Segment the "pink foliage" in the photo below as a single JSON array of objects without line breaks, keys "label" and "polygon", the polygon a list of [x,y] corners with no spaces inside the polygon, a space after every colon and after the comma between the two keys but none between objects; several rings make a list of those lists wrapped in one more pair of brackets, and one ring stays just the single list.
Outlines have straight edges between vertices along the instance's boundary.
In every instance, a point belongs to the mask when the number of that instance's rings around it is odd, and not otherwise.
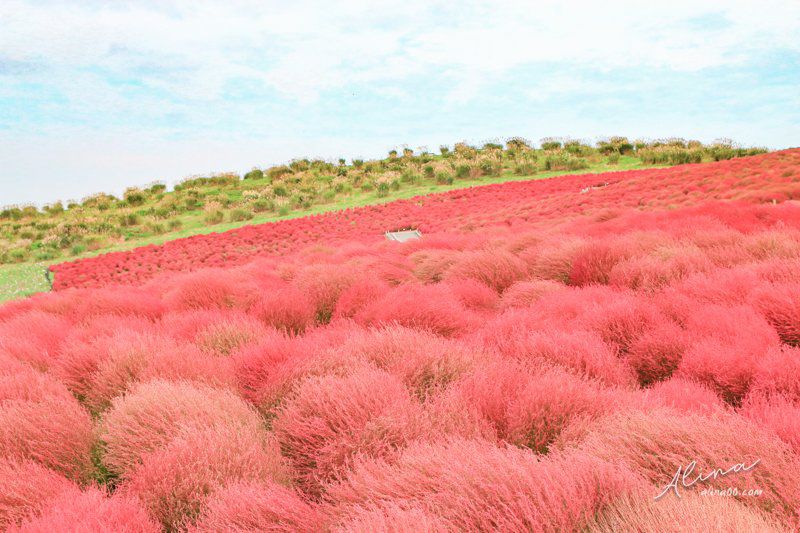
[{"label": "pink foliage", "polygon": [[777,347],[779,342],[776,332],[765,320],[750,308],[745,306],[733,307],[707,306],[697,310],[687,325],[688,331],[697,339],[685,353],[678,370],[679,374],[702,382],[712,387],[727,401],[733,404],[738,403],[747,392],[760,361],[769,349]]},{"label": "pink foliage", "polygon": [[534,280],[530,281],[521,281],[513,284],[504,292],[500,304],[502,308],[521,307],[530,306],[539,300],[543,295],[563,289],[563,285],[557,282],[550,280]]},{"label": "pink foliage", "polygon": [[131,392],[114,400],[111,407],[104,416],[100,436],[105,446],[104,463],[112,472],[125,474],[139,462],[144,455],[160,448],[177,436],[206,428],[223,426],[249,428],[261,427],[260,417],[243,400],[231,392],[192,383],[155,380],[137,385]]},{"label": "pink foliage", "polygon": [[322,529],[322,514],[312,505],[291,489],[271,481],[253,482],[238,481],[225,486],[214,492],[191,531],[212,533],[223,531],[317,531]]},{"label": "pink foliage", "polygon": [[647,390],[647,394],[654,400],[655,404],[684,413],[711,414],[724,411],[726,406],[713,390],[708,387],[697,382],[677,377],[674,377],[665,381],[661,381]]},{"label": "pink foliage", "polygon": [[746,399],[740,411],[743,416],[753,421],[763,428],[769,429],[779,436],[782,440],[791,445],[796,452],[800,454],[800,405],[783,395],[776,394],[769,396],[757,394],[751,394]]},{"label": "pink foliage", "polygon": [[[692,526],[735,531],[798,530],[800,483],[800,204],[787,198],[800,198],[800,149],[724,162],[495,184],[204,235],[55,266],[56,291],[0,306],[0,526],[33,531],[176,531],[672,531]],[[760,497],[706,498],[689,489],[683,497],[651,502],[679,468],[697,460],[697,470],[721,469],[760,458],[753,472],[736,474],[736,487],[762,489]],[[385,230],[418,227],[423,238],[402,244],[382,238]],[[727,489],[732,476],[709,486]]]},{"label": "pink foliage", "polygon": [[229,355],[243,346],[257,342],[259,338],[265,334],[267,328],[257,319],[242,312],[213,310],[195,310],[168,314],[163,317],[162,324],[165,330],[178,339],[194,343],[204,352],[214,355]]},{"label": "pink foliage", "polygon": [[482,283],[500,293],[517,281],[526,276],[526,264],[512,253],[501,250],[488,249],[471,252],[466,252],[456,257],[454,263],[446,272],[445,279],[471,279]]},{"label": "pink foliage", "polygon": [[354,506],[345,512],[330,529],[334,532],[341,533],[433,533],[455,530],[454,526],[448,521],[427,511],[421,504],[404,504],[390,500],[383,503],[372,503],[365,506]]},{"label": "pink foliage", "polygon": [[465,332],[471,323],[471,314],[446,285],[405,285],[389,291],[383,297],[364,308],[356,317],[357,321],[370,325],[384,325],[395,323],[405,326],[429,330],[435,333],[448,336]]},{"label": "pink foliage", "polygon": [[795,346],[800,345],[800,282],[776,283],[763,286],[756,290],[754,297],[757,308],[762,312],[769,323],[775,328],[783,342]]},{"label": "pink foliage", "polygon": [[135,496],[139,498],[152,516],[158,519],[164,527],[170,530],[182,529],[190,525],[202,511],[212,493],[228,484],[240,481],[276,482],[288,483],[289,475],[277,444],[272,437],[260,428],[229,425],[203,428],[180,434],[159,448],[144,453],[139,464],[127,473],[125,480],[118,490],[121,494]]},{"label": "pink foliage", "polygon": [[301,333],[314,324],[316,313],[315,305],[309,298],[298,289],[292,286],[286,286],[279,288],[269,289],[261,292],[250,308],[250,313],[268,326],[291,333]]},{"label": "pink foliage", "polygon": [[544,331],[518,332],[514,335],[505,337],[496,337],[491,345],[504,355],[529,364],[553,364],[590,378],[595,378],[611,385],[632,385],[634,381],[632,373],[615,351],[599,337],[596,333],[578,330],[567,331],[556,329],[549,329]]},{"label": "pink foliage", "polygon": [[107,408],[115,397],[123,393],[139,380],[147,380],[151,378],[186,379],[217,385],[233,385],[232,369],[228,362],[203,353],[190,344],[178,342],[164,335],[131,331],[120,331],[112,335],[99,337],[88,343],[73,343],[56,362],[54,371],[91,410],[99,412]]},{"label": "pink foliage", "polygon": [[668,379],[678,367],[688,344],[687,336],[677,324],[665,322],[652,329],[646,331],[629,345],[625,359],[636,373],[640,384],[645,385]]},{"label": "pink foliage", "polygon": [[[800,500],[800,479],[796,475],[800,466],[800,458],[788,452],[787,446],[768,432],[732,413],[725,413],[706,416],[659,410],[647,412],[633,410],[621,412],[599,421],[580,446],[585,452],[612,461],[620,461],[655,484],[651,498],[656,496],[669,484],[677,469],[696,461],[696,473],[707,473],[717,468],[725,470],[739,463],[751,464],[759,458],[759,464],[747,473],[738,473],[735,486],[741,489],[760,489],[764,492],[758,497],[741,496],[736,498],[742,504],[760,508],[785,523],[797,523]],[[725,477],[707,481],[701,488],[729,488],[731,479]],[[685,490],[696,491],[702,489],[695,487]],[[668,494],[664,497],[673,498],[675,494]]]},{"label": "pink foliage", "polygon": [[79,492],[79,487],[62,475],[31,461],[19,461],[3,458],[0,462],[0,527],[4,530],[13,525],[17,525],[29,515],[37,513],[51,501],[64,493],[68,493],[73,496]]},{"label": "pink foliage", "polygon": [[354,333],[343,343],[339,350],[343,355],[367,361],[397,377],[413,392],[422,399],[441,390],[461,376],[470,372],[476,363],[485,359],[484,355],[465,344],[444,338],[428,332],[399,326],[388,326],[380,329]]},{"label": "pink foliage", "polygon": [[687,521],[697,524],[710,531],[730,531],[776,533],[785,530],[777,522],[758,509],[748,508],[731,498],[702,496],[691,493],[683,493],[680,498],[666,498],[654,502],[652,495],[646,494],[625,497],[613,502],[599,513],[597,517],[589,522],[587,530],[600,533],[615,533],[621,531],[635,531],[645,533],[661,533],[667,531],[680,531],[686,528]]},{"label": "pink foliage", "polygon": [[343,290],[340,294],[333,312],[333,318],[353,318],[365,307],[370,303],[381,298],[389,289],[388,284],[374,276],[368,274],[357,280],[347,288]]},{"label": "pink foliage", "polygon": [[379,456],[389,454],[414,436],[414,422],[419,409],[402,383],[396,378],[382,371],[366,369],[344,377],[333,376],[311,377],[301,384],[294,395],[279,412],[273,423],[273,428],[284,453],[291,462],[297,474],[298,486],[312,494],[318,494],[321,482],[331,480],[347,467],[355,455]]},{"label": "pink foliage", "polygon": [[607,503],[634,490],[642,484],[627,469],[607,463],[585,454],[560,455],[540,460],[528,450],[497,446],[487,441],[453,438],[440,442],[416,442],[401,452],[396,460],[363,459],[343,481],[328,487],[327,494],[336,505],[334,513],[343,516],[360,515],[359,510],[373,502],[394,501],[425,510],[427,514],[440,518],[457,530],[486,531],[564,531],[577,529]]},{"label": "pink foliage", "polygon": [[539,453],[546,453],[563,429],[574,423],[581,424],[604,413],[612,411],[622,398],[611,390],[604,389],[594,382],[585,380],[555,368],[531,372],[520,365],[507,362],[501,362],[482,367],[458,384],[458,390],[464,405],[472,406],[493,425],[501,439],[520,446],[526,446]]},{"label": "pink foliage", "polygon": [[64,331],[69,330],[69,322],[60,316],[40,311],[28,311],[0,323],[0,352],[4,352],[19,360],[29,364],[42,370],[46,370],[58,355],[64,339]]},{"label": "pink foliage", "polygon": [[751,393],[767,395],[774,394],[783,394],[795,402],[800,402],[800,381],[798,377],[800,373],[800,348],[782,346],[769,349],[758,362],[754,372],[750,389]]},{"label": "pink foliage", "polygon": [[161,530],[157,524],[153,521],[137,499],[120,495],[107,496],[102,490],[92,488],[80,493],[68,492],[48,504],[40,514],[24,522],[17,528],[11,528],[11,531],[22,533],[50,533],[54,531],[81,531],[147,533],[155,533]]},{"label": "pink foliage", "polygon": [[358,273],[343,265],[320,264],[307,266],[298,271],[292,282],[310,301],[316,312],[316,320],[321,323],[326,323],[330,321],[340,296],[346,290],[355,283],[358,278]]},{"label": "pink foliage", "polygon": [[246,308],[250,305],[258,291],[255,283],[247,279],[237,271],[228,271],[220,269],[206,269],[177,277],[171,284],[164,297],[164,301],[170,309],[179,310],[209,308]]},{"label": "pink foliage", "polygon": [[90,476],[92,468],[90,453],[94,440],[94,433],[90,416],[62,384],[53,378],[29,369],[0,375],[0,457],[19,460],[32,460],[78,481],[84,481]]}]

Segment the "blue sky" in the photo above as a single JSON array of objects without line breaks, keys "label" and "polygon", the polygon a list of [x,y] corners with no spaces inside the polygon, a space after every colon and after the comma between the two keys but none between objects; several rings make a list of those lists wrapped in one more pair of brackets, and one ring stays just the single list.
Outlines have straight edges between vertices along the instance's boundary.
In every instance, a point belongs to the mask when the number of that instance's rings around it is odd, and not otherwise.
[{"label": "blue sky", "polygon": [[0,205],[79,198],[98,191],[120,193],[125,187],[159,180],[171,184],[189,175],[266,166],[301,157],[373,157],[399,146],[435,148],[462,140],[477,143],[520,135],[535,141],[547,135],[589,139],[618,134],[646,138],[676,136],[711,141],[720,137],[777,148],[800,144],[800,2],[781,1],[673,2],[650,6],[640,2],[375,2],[151,1],[129,2],[4,0],[0,16]]}]

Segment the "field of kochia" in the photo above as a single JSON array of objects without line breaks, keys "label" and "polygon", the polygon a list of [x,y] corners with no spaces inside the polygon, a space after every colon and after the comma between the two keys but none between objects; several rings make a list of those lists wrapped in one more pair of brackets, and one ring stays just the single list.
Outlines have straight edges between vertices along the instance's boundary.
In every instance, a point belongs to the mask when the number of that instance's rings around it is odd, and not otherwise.
[{"label": "field of kochia", "polygon": [[[609,531],[797,531],[800,519],[800,202],[800,148],[717,162],[489,185],[179,240],[54,266],[56,290],[0,306],[0,528],[16,531]],[[676,487],[656,501],[678,471],[695,461],[693,476],[757,462],[752,469]],[[419,228],[424,237],[403,244],[384,240],[384,230]],[[702,490],[731,488],[740,495],[708,496]]]}]

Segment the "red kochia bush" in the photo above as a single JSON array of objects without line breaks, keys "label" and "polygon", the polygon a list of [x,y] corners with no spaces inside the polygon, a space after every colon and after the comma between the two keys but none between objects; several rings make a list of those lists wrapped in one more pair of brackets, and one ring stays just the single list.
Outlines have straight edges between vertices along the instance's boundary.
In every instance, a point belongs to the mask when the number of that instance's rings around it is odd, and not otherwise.
[{"label": "red kochia bush", "polygon": [[20,527],[11,529],[11,531],[22,533],[50,533],[54,531],[75,531],[149,533],[155,533],[161,530],[153,521],[137,499],[119,495],[107,496],[103,491],[92,488],[82,493],[66,492],[45,507],[41,514],[23,522]]},{"label": "red kochia bush", "polygon": [[555,281],[549,280],[534,280],[530,281],[523,281],[517,282],[512,285],[504,292],[499,306],[504,309],[514,307],[526,307],[531,305],[538,301],[543,295],[563,289],[564,285]]},{"label": "red kochia bush", "polygon": [[118,316],[136,316],[152,321],[158,319],[164,310],[164,305],[157,296],[150,291],[137,288],[119,287],[108,287],[110,288],[95,289],[83,294],[76,298],[76,305],[72,306],[66,316],[75,320],[83,321],[91,317],[107,315]]},{"label": "red kochia bush", "polygon": [[65,332],[69,330],[71,324],[60,316],[40,311],[30,311],[18,315],[0,323],[0,352],[4,352],[19,360],[29,364],[42,370],[46,370],[57,356],[64,340]]},{"label": "red kochia bush", "polygon": [[394,502],[422,508],[461,531],[569,531],[579,529],[584,522],[607,504],[642,485],[636,477],[624,467],[604,462],[586,454],[559,455],[540,460],[528,450],[497,446],[487,441],[454,438],[441,442],[415,442],[402,451],[396,460],[362,459],[340,483],[327,487],[328,498],[335,504],[334,516],[346,517],[360,514],[358,510],[375,502]]},{"label": "red kochia bush", "polygon": [[214,533],[222,531],[322,531],[322,514],[294,491],[271,481],[255,482],[246,482],[238,481],[225,486],[212,494],[192,531]]},{"label": "red kochia bush", "polygon": [[458,251],[450,249],[427,248],[410,253],[409,258],[415,265],[414,272],[415,277],[424,283],[433,283],[440,282],[443,278],[446,271],[456,262],[459,255]]},{"label": "red kochia bush", "polygon": [[275,330],[264,336],[258,344],[244,348],[232,355],[239,392],[246,399],[260,408],[268,409],[278,402],[288,391],[288,381],[297,367],[301,364],[301,360],[310,357],[310,347],[298,337],[289,337]]},{"label": "red kochia bush", "polygon": [[477,369],[458,384],[458,393],[466,406],[471,406],[493,424],[500,438],[516,445],[526,446],[539,453],[547,453],[549,447],[565,427],[572,423],[580,423],[610,411],[619,404],[622,397],[600,387],[594,382],[582,379],[556,368],[530,372],[520,365],[507,362],[498,362]]},{"label": "red kochia bush", "polygon": [[[720,414],[709,416],[691,415],[659,410],[644,412],[634,410],[622,412],[598,421],[579,447],[587,453],[613,461],[621,461],[645,477],[656,486],[651,497],[655,497],[667,486],[679,467],[688,465],[692,460],[697,462],[696,472],[705,474],[717,468],[725,470],[739,463],[751,464],[759,458],[759,464],[749,472],[737,474],[735,485],[741,490],[758,488],[764,491],[760,497],[743,496],[736,499],[745,505],[759,507],[781,523],[797,524],[800,501],[800,459],[774,436],[736,415]],[[732,482],[730,478],[724,477],[704,484],[702,488],[727,488]],[[697,487],[688,490],[702,490]]]},{"label": "red kochia bush", "polygon": [[535,252],[531,251],[527,256],[523,255],[523,259],[527,260],[530,272],[534,277],[568,283],[570,279],[574,257],[579,253],[584,243],[582,239],[573,237],[568,239],[561,236],[557,239],[543,241],[536,249]]},{"label": "red kochia bush", "polygon": [[353,318],[366,306],[373,301],[379,299],[389,290],[389,286],[386,282],[371,274],[365,274],[347,288],[343,290],[340,294],[333,312],[333,318]]},{"label": "red kochia bush", "polygon": [[334,478],[349,465],[355,455],[379,456],[388,454],[415,436],[414,421],[420,410],[402,383],[396,378],[380,370],[365,369],[344,377],[333,376],[311,377],[301,384],[294,395],[278,413],[273,423],[273,428],[283,451],[296,470],[298,485],[311,494],[319,494],[319,483]]},{"label": "red kochia bush", "polygon": [[600,284],[608,284],[610,274],[615,265],[626,258],[629,253],[622,246],[601,241],[590,241],[581,247],[573,257],[569,277],[569,284],[579,286],[595,283]]},{"label": "red kochia bush", "polygon": [[750,394],[746,399],[740,412],[745,417],[757,423],[761,427],[771,430],[792,447],[800,454],[800,404],[791,401],[788,397],[778,394],[768,396],[759,394]]},{"label": "red kochia bush", "polygon": [[308,298],[315,309],[317,321],[321,323],[326,323],[330,321],[340,295],[356,281],[357,274],[350,265],[319,264],[306,266],[298,271],[292,282]]},{"label": "red kochia bush", "polygon": [[655,501],[649,493],[620,498],[601,511],[596,518],[590,521],[587,530],[600,533],[616,533],[620,531],[636,531],[642,533],[661,533],[667,531],[680,531],[685,529],[688,521],[697,524],[703,524],[703,528],[709,531],[723,531],[777,533],[786,530],[760,510],[746,507],[729,497],[700,496],[693,493],[683,493],[681,498],[670,497]]},{"label": "red kochia bush", "polygon": [[274,438],[260,428],[230,425],[203,428],[184,432],[160,448],[143,454],[140,463],[129,472],[119,489],[121,494],[137,496],[152,515],[168,530],[178,530],[189,526],[202,511],[211,494],[225,485],[239,481],[251,481],[288,483],[289,475]]},{"label": "red kochia bush", "polygon": [[332,532],[343,533],[436,533],[446,531],[452,531],[456,529],[451,523],[440,517],[433,514],[420,505],[400,503],[389,500],[381,503],[371,503],[363,507],[355,506],[348,510],[345,515],[340,517],[336,524],[329,528]]},{"label": "red kochia bush", "polygon": [[293,286],[285,286],[280,288],[271,289],[262,291],[250,308],[250,313],[268,326],[291,333],[301,333],[314,324],[316,312],[315,304],[298,289]]},{"label": "red kochia bush", "polygon": [[615,346],[624,354],[628,352],[635,341],[649,331],[669,324],[669,320],[650,302],[641,297],[628,293],[610,293],[608,299],[599,305],[592,305],[581,313],[580,320],[587,327],[599,333],[603,340]]},{"label": "red kochia bush", "polygon": [[669,378],[678,367],[688,344],[687,336],[678,325],[670,322],[665,322],[651,329],[644,332],[630,343],[625,359],[636,373],[639,381],[644,386]]},{"label": "red kochia bush", "polygon": [[697,382],[679,377],[675,377],[658,383],[646,391],[647,395],[658,405],[676,410],[685,413],[692,413],[708,415],[724,411],[727,406],[710,388]]},{"label": "red kochia bush", "polygon": [[783,342],[795,346],[800,345],[800,283],[776,283],[763,286],[756,290],[754,297],[757,307],[769,322],[777,331]]},{"label": "red kochia bush", "polygon": [[231,392],[197,384],[156,380],[137,385],[131,392],[113,400],[111,408],[104,414],[100,435],[101,440],[105,443],[104,463],[110,471],[125,474],[146,454],[161,447],[180,434],[196,431],[202,428],[218,426],[257,428],[261,426],[260,418],[243,400]]},{"label": "red kochia bush", "polygon": [[502,354],[528,364],[554,364],[590,378],[598,379],[610,385],[634,385],[633,374],[616,352],[595,333],[586,331],[576,330],[567,331],[556,329],[549,329],[544,331],[517,332],[517,335],[505,336],[499,335],[491,339],[494,347]]},{"label": "red kochia bush", "polygon": [[446,271],[444,279],[472,279],[480,282],[500,293],[526,275],[526,264],[514,254],[498,249],[486,249],[473,252],[465,252],[456,257],[454,264]]},{"label": "red kochia bush", "polygon": [[255,318],[237,310],[229,310],[205,309],[166,314],[161,322],[165,330],[178,339],[193,343],[199,347],[203,352],[215,355],[229,355],[234,351],[245,345],[256,342],[268,329]]},{"label": "red kochia bush", "polygon": [[380,329],[354,333],[337,349],[342,355],[366,360],[397,377],[413,392],[420,398],[425,398],[432,394],[441,390],[455,380],[471,371],[476,363],[487,358],[483,355],[462,343],[440,337],[429,332],[416,330],[399,326],[388,326]]},{"label": "red kochia bush", "polygon": [[454,279],[444,283],[461,303],[469,310],[489,314],[494,312],[499,301],[498,294],[492,289],[479,281],[468,279]]},{"label": "red kochia bush", "polygon": [[440,335],[449,336],[465,332],[471,321],[470,313],[446,285],[423,285],[409,284],[394,288],[388,292],[380,299],[365,307],[355,318],[359,323],[370,325],[383,325],[395,323],[405,326],[429,330]]},{"label": "red kochia bush", "polygon": [[31,461],[18,461],[10,459],[0,458],[0,526],[3,530],[15,524],[19,524],[26,517],[41,510],[51,501],[63,493],[69,493],[74,496],[80,491],[79,487],[62,475]]},{"label": "red kochia bush", "polygon": [[239,271],[231,269],[206,269],[179,276],[169,283],[170,287],[164,295],[164,300],[169,309],[178,310],[205,308],[247,308],[251,303],[258,292],[258,286]]},{"label": "red kochia bush", "polygon": [[109,406],[112,399],[123,393],[138,380],[147,380],[156,377],[166,379],[186,379],[220,386],[233,385],[232,369],[227,361],[201,352],[191,344],[177,342],[170,337],[152,332],[119,331],[112,335],[100,337],[89,343],[76,343],[66,349],[55,365],[54,373],[63,379],[73,392],[94,412],[100,412]]},{"label": "red kochia bush", "polygon": [[798,377],[800,373],[800,348],[782,346],[769,349],[758,362],[754,372],[750,389],[751,393],[764,395],[779,394],[784,395],[794,402],[800,403],[800,381]]},{"label": "red kochia bush", "polygon": [[84,481],[90,476],[92,468],[90,453],[94,438],[91,418],[64,386],[54,379],[30,369],[0,375],[0,457],[19,460],[30,459],[65,475],[76,481]]},{"label": "red kochia bush", "polygon": [[696,247],[684,246],[658,249],[650,255],[633,257],[618,263],[610,270],[608,282],[612,285],[626,287],[636,290],[653,292],[695,273],[710,270],[713,266],[710,260]]},{"label": "red kochia bush", "polygon": [[678,370],[679,374],[702,382],[712,387],[727,401],[736,405],[747,392],[760,360],[769,349],[778,346],[779,340],[775,330],[750,307],[741,306],[728,308],[717,306],[705,306],[697,309],[687,326],[687,331],[698,339],[685,353]]}]

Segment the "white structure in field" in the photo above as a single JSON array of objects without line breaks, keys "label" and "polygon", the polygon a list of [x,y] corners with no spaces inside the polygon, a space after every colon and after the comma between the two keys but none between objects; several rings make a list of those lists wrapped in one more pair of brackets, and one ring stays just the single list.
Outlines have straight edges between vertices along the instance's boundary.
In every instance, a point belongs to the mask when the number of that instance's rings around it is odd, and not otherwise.
[{"label": "white structure in field", "polygon": [[416,229],[409,230],[397,231],[390,232],[386,232],[385,236],[387,240],[401,242],[407,242],[405,241],[420,239],[423,235]]}]

